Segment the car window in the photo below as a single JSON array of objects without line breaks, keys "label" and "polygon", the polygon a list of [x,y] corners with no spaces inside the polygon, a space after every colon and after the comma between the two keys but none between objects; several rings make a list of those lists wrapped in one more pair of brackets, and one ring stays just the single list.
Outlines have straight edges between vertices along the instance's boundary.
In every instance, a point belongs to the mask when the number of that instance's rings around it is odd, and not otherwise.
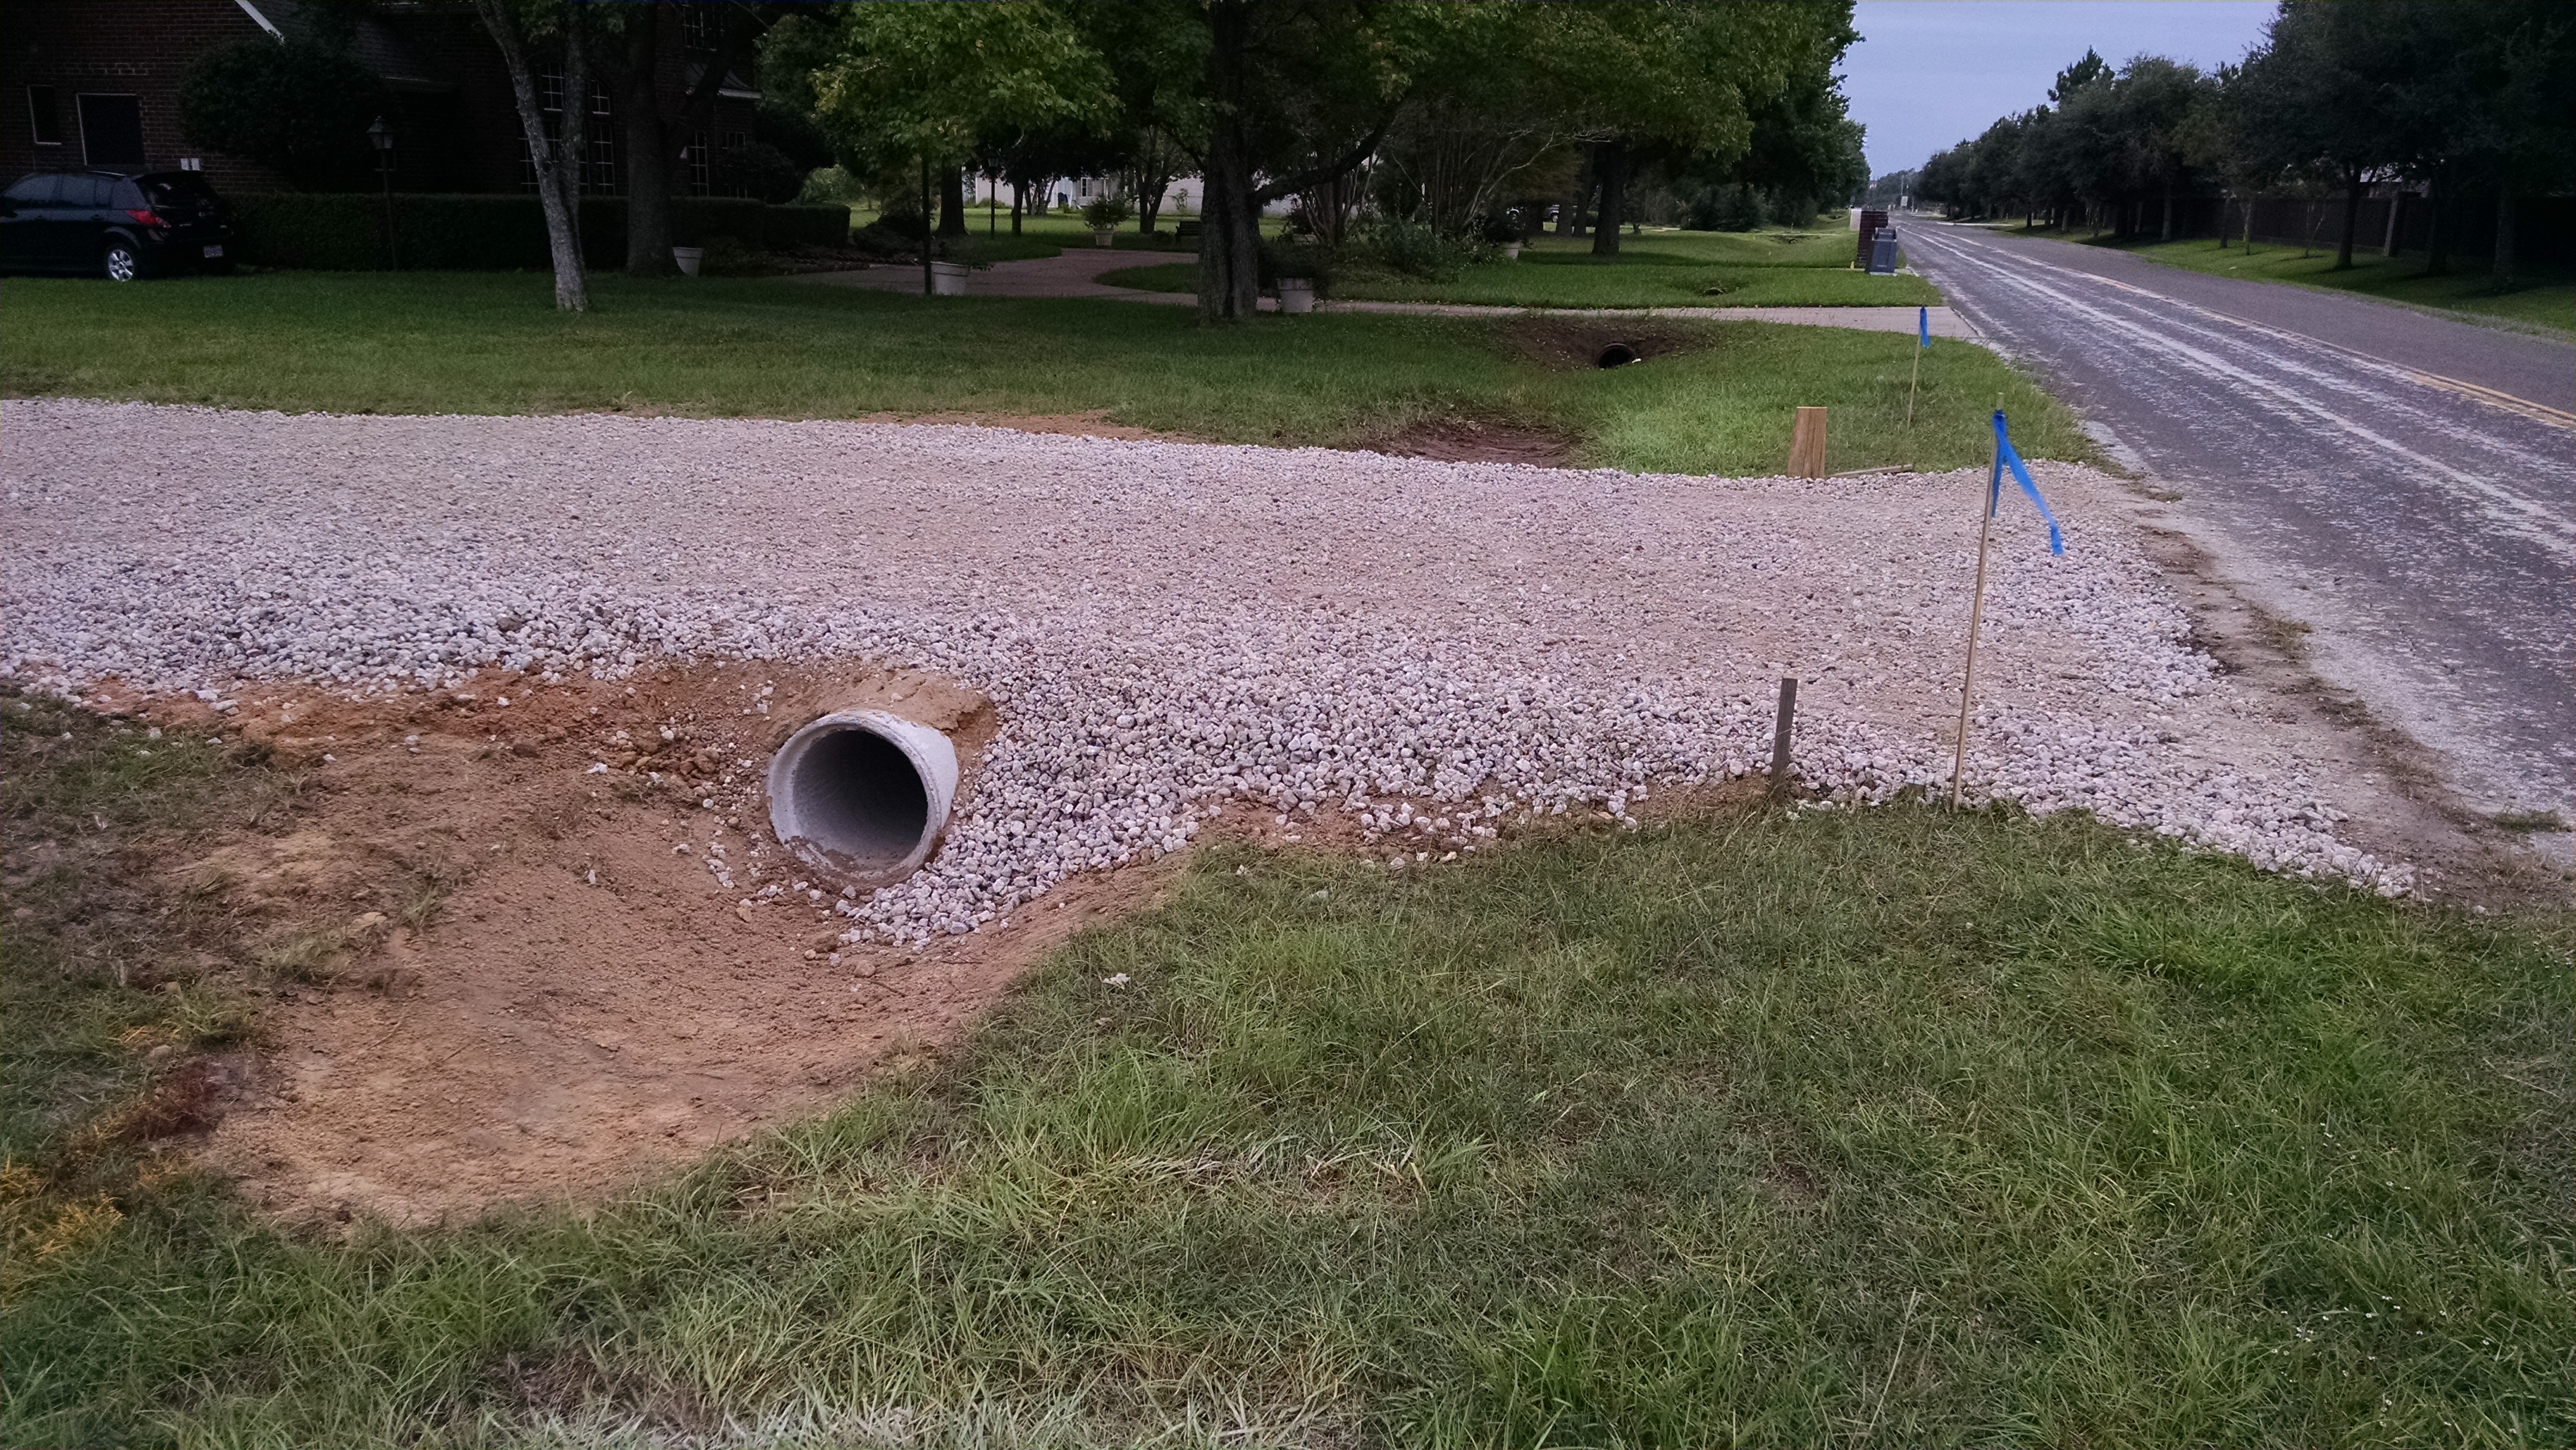
[{"label": "car window", "polygon": [[8,188],[6,195],[13,202],[38,205],[50,204],[57,194],[60,177],[54,174],[39,174],[27,177]]},{"label": "car window", "polygon": [[110,197],[105,204],[118,209],[140,209],[146,205],[141,189],[133,181],[115,181],[110,184]]},{"label": "car window", "polygon": [[219,199],[208,184],[196,177],[182,174],[141,178],[141,186],[153,205],[159,206],[168,205],[211,207],[219,204]]},{"label": "car window", "polygon": [[112,183],[104,178],[88,176],[68,175],[62,178],[62,190],[56,204],[72,208],[96,208],[107,205],[107,194]]}]

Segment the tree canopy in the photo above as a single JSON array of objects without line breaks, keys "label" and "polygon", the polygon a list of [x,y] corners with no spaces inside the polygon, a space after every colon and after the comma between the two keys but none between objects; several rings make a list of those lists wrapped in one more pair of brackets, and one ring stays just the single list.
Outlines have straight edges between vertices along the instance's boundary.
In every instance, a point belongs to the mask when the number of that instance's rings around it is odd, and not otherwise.
[{"label": "tree canopy", "polygon": [[1107,6],[1062,0],[994,0],[966,7],[879,3],[849,5],[833,19],[785,25],[764,56],[766,86],[775,67],[845,154],[878,169],[921,159],[1034,179],[1055,166],[1123,176],[1148,193],[1180,163],[1203,178],[1202,314],[1214,319],[1249,315],[1258,289],[1261,208],[1289,196],[1332,239],[1372,176],[1391,184],[1369,195],[1386,217],[1460,236],[1494,228],[1501,211],[1580,172],[1600,206],[1605,249],[1614,249],[1627,181],[1640,168],[1691,169],[1810,198],[1856,189],[1866,178],[1831,67],[1852,41],[1849,0],[1731,6],[1710,0],[1568,0],[1550,4],[1408,3],[1404,0],[1132,0]]},{"label": "tree canopy", "polygon": [[1937,154],[1924,166],[1919,194],[1969,214],[2046,213],[2063,218],[2080,207],[2126,231],[2142,227],[2151,201],[2171,234],[2174,201],[2215,192],[2341,193],[2344,205],[2338,265],[2351,265],[2355,218],[2366,187],[2387,180],[2422,184],[2435,204],[2434,266],[2442,264],[2441,216],[2458,194],[2484,192],[2498,209],[2496,272],[2510,276],[2515,198],[2576,190],[2576,9],[2558,0],[2285,0],[2245,62],[2210,75],[2162,57],[2138,56],[2113,72],[2092,52],[2060,74],[2049,105],[1999,120],[1982,135]]}]

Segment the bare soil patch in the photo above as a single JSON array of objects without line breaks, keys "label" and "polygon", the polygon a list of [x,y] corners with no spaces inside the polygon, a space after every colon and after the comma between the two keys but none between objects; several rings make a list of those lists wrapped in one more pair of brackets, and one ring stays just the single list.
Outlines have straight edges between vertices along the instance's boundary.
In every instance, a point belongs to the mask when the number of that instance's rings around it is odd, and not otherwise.
[{"label": "bare soil patch", "polygon": [[1541,467],[1562,467],[1573,463],[1577,440],[1566,434],[1527,425],[1452,417],[1422,420],[1361,445],[1366,451],[1452,462],[1495,462]]},{"label": "bare soil patch", "polygon": [[1542,316],[1511,320],[1498,328],[1504,351],[1514,358],[1556,370],[1594,369],[1603,350],[1613,344],[1626,344],[1647,361],[1701,351],[1716,345],[1718,330],[1708,325],[1640,318],[1588,318],[1568,316]]},{"label": "bare soil patch", "polygon": [[268,832],[244,832],[171,870],[175,889],[218,895],[243,913],[261,944],[264,1053],[167,1108],[193,1130],[214,1123],[204,1152],[255,1203],[293,1219],[435,1221],[510,1200],[584,1197],[820,1104],[872,1071],[934,1052],[963,1033],[1028,967],[1085,923],[1150,901],[1173,874],[1169,863],[1074,878],[1003,931],[944,940],[923,951],[841,945],[830,905],[790,894],[746,907],[748,880],[723,888],[707,865],[711,856],[741,871],[763,850],[774,880],[788,863],[768,834],[756,777],[785,733],[826,708],[882,707],[952,732],[968,771],[992,733],[991,708],[971,692],[924,674],[732,665],[611,683],[486,676],[466,691],[350,701],[303,689],[247,690],[227,717],[194,699],[128,702],[157,724],[204,725],[311,768],[301,807]]}]

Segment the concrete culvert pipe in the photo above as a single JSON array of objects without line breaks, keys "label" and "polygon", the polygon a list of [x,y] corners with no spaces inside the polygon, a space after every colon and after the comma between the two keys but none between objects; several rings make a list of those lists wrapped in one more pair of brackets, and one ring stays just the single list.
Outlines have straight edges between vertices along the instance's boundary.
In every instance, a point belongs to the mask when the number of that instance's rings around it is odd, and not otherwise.
[{"label": "concrete culvert pipe", "polygon": [[1603,347],[1597,355],[1595,364],[1597,368],[1608,369],[1643,361],[1645,356],[1633,345],[1622,342],[1612,342]]},{"label": "concrete culvert pipe", "polygon": [[825,715],[798,729],[773,756],[767,775],[771,822],[778,839],[807,864],[871,884],[886,884],[911,874],[929,857],[943,830],[957,789],[958,767],[954,746],[941,732],[876,710],[847,710]]}]

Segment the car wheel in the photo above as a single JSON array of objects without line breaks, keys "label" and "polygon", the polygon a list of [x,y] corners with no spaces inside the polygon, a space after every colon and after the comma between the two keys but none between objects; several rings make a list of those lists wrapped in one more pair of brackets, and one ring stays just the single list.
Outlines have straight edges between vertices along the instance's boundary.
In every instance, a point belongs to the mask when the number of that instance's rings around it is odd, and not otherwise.
[{"label": "car wheel", "polygon": [[123,282],[135,280],[141,273],[140,259],[130,243],[119,241],[111,241],[104,252],[103,265],[104,276],[111,281]]}]

